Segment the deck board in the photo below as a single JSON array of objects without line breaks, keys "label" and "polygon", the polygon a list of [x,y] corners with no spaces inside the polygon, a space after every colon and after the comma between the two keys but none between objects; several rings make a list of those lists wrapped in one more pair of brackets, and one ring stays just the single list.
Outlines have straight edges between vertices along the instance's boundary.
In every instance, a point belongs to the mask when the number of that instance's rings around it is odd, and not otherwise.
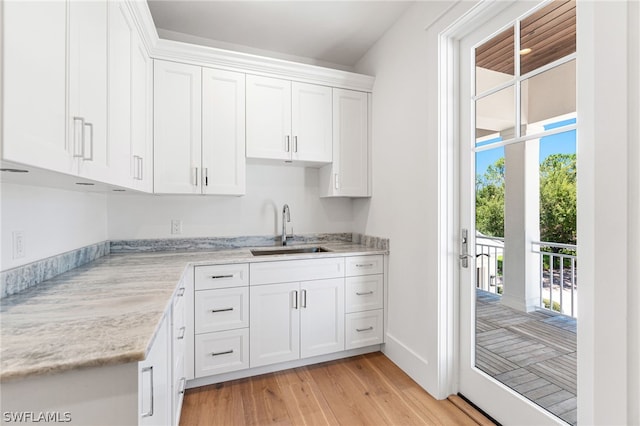
[{"label": "deck board", "polygon": [[570,424],[575,425],[577,420],[576,409],[577,405],[576,366],[576,354],[577,350],[576,335],[577,324],[575,319],[545,311],[524,313],[502,305],[499,296],[478,290],[476,301],[476,366],[488,374],[559,417]]}]

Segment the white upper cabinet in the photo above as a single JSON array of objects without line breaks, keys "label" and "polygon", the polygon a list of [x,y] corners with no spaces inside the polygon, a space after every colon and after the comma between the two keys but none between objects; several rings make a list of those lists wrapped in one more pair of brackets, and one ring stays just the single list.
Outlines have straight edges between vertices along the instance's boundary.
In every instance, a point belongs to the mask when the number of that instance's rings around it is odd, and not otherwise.
[{"label": "white upper cabinet", "polygon": [[269,159],[315,163],[324,163],[331,162],[332,151],[331,140],[331,88],[323,86],[293,82],[287,80],[247,75],[247,158]]},{"label": "white upper cabinet", "polygon": [[154,63],[154,193],[199,194],[202,186],[201,171],[201,98],[201,67],[172,62],[157,60]]},{"label": "white upper cabinet", "polygon": [[321,162],[328,163],[332,162],[332,91],[331,87],[292,82],[292,145],[291,149],[292,155],[292,160],[312,162]]},{"label": "white upper cabinet", "polygon": [[153,192],[153,67],[153,63],[146,51],[138,33],[134,33],[131,60],[131,71],[132,75],[131,84],[131,149],[129,173],[133,180],[133,188],[147,192]]},{"label": "white upper cabinet", "polygon": [[370,177],[369,119],[369,95],[363,92],[333,88],[333,163],[320,169],[320,192],[322,196],[329,197],[333,196],[344,197],[364,197],[371,196]]},{"label": "white upper cabinet", "polygon": [[83,2],[72,1],[68,3],[69,11],[69,82],[68,145],[78,162],[78,173],[82,176],[104,182],[108,181],[110,176],[109,161],[109,148],[107,138],[107,41],[108,36],[107,19],[107,0]]},{"label": "white upper cabinet", "polygon": [[154,67],[154,193],[244,195],[245,189],[245,74],[204,68],[196,66],[157,60]]},{"label": "white upper cabinet", "polygon": [[291,81],[247,75],[246,80],[246,135],[247,139],[246,148],[247,158],[255,158],[285,160],[291,160]]},{"label": "white upper cabinet", "polygon": [[202,190],[204,194],[243,195],[245,191],[246,162],[245,157],[245,75],[240,73],[203,68],[202,81],[202,165],[204,172],[204,180]]},{"label": "white upper cabinet", "polygon": [[65,2],[32,2],[8,1],[3,3],[2,25],[3,51],[2,65],[3,69],[2,128],[2,158],[6,160],[65,173],[72,173],[75,163],[66,139],[66,40],[67,6]]}]

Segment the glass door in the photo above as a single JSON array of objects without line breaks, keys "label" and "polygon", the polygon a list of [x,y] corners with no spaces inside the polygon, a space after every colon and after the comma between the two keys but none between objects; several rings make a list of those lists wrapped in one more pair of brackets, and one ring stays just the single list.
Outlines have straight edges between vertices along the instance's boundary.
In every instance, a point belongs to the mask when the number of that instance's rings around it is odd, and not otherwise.
[{"label": "glass door", "polygon": [[576,328],[577,308],[576,189],[577,174],[576,159],[575,54],[576,50],[575,1],[558,0],[539,4],[516,2],[460,40],[460,222],[467,237],[463,249],[468,255],[461,264],[461,334],[460,388],[462,393],[498,420],[505,423],[576,423]]}]

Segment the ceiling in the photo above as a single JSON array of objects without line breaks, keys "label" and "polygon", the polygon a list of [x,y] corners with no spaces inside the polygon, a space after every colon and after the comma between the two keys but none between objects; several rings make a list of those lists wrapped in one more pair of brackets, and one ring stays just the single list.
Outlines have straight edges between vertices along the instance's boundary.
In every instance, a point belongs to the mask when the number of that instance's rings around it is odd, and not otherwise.
[{"label": "ceiling", "polygon": [[[522,20],[520,30],[521,36],[520,49],[530,49],[530,52],[521,56],[521,75],[525,74],[542,66],[576,52],[576,0],[555,0]],[[493,38],[476,49],[476,66],[511,75],[514,75],[514,29],[512,27]]]},{"label": "ceiling", "polygon": [[347,1],[230,1],[148,0],[149,7],[160,37],[182,41],[197,42],[196,37],[202,38],[201,43],[210,46],[285,59],[306,58],[306,62],[324,65],[335,64],[338,68],[349,69],[360,59],[414,1]]}]

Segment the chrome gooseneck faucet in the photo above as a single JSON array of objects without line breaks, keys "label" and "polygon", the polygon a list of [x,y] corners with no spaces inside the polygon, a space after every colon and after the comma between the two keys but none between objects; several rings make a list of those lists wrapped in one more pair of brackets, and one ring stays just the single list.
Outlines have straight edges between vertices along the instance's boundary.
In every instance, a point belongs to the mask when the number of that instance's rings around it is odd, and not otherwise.
[{"label": "chrome gooseneck faucet", "polygon": [[286,247],[287,241],[286,226],[286,222],[290,222],[290,212],[288,204],[284,204],[282,212],[282,245]]}]

